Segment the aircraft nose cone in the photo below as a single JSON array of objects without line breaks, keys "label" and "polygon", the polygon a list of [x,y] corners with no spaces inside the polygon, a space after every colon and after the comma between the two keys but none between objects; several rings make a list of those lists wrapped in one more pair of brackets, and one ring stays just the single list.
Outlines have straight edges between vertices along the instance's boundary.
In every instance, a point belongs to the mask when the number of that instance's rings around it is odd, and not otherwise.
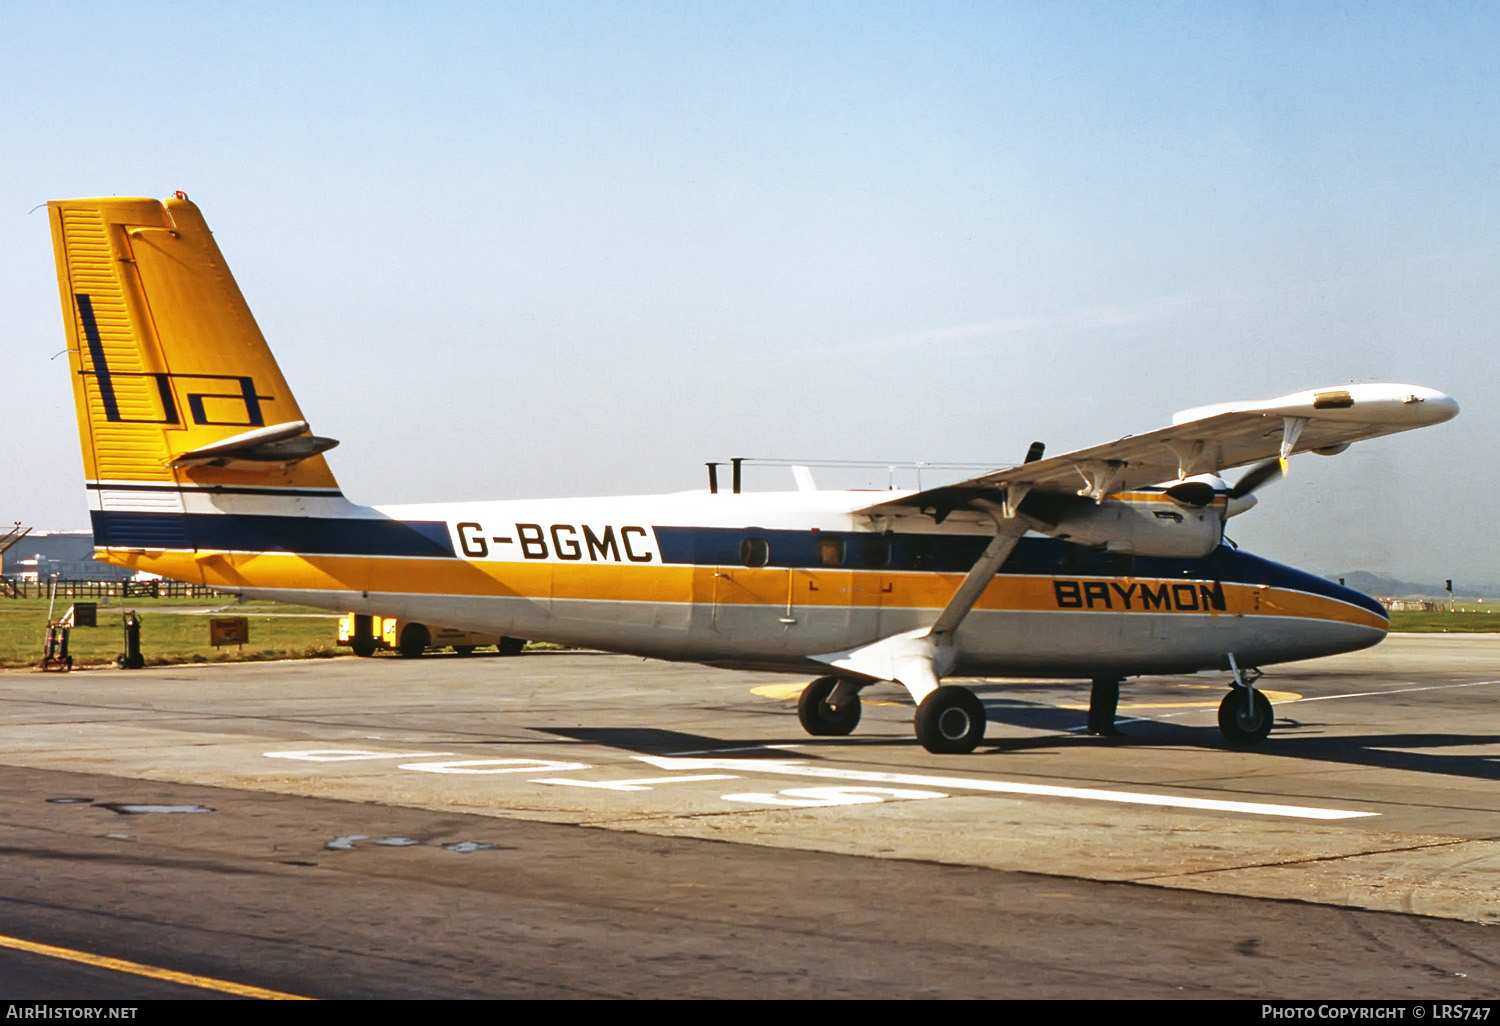
[{"label": "aircraft nose cone", "polygon": [[1453,397],[1434,389],[1420,386],[1404,386],[1401,400],[1412,418],[1425,425],[1441,423],[1454,418],[1459,413],[1459,405]]},{"label": "aircraft nose cone", "polygon": [[1440,415],[1434,418],[1434,423],[1450,420],[1459,413],[1459,405],[1454,397],[1440,393],[1435,393],[1431,396],[1423,398],[1423,407],[1430,411],[1434,411]]}]

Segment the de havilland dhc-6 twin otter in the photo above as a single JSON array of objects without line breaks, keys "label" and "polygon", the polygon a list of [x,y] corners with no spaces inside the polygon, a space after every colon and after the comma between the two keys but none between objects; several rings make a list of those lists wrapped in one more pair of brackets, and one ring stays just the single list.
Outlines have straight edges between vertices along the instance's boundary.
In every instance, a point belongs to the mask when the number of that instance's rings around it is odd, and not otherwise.
[{"label": "de havilland dhc-6 twin otter", "polygon": [[[799,699],[800,722],[811,735],[848,735],[859,721],[861,688],[896,681],[912,696],[917,740],[932,753],[970,753],[984,737],[986,709],[970,689],[941,682],[951,675],[1020,675],[1093,682],[1089,729],[1112,733],[1119,680],[1134,675],[1229,671],[1234,681],[1219,710],[1220,729],[1233,742],[1261,741],[1273,724],[1272,706],[1254,684],[1261,666],[1374,646],[1387,634],[1388,618],[1375,600],[1324,579],[1241,552],[1224,541],[1224,522],[1255,502],[1252,491],[1300,452],[1336,454],[1354,442],[1449,420],[1459,412],[1455,399],[1426,387],[1363,383],[1182,411],[1168,427],[1054,457],[1035,444],[1023,463],[929,490],[817,491],[802,473],[795,493],[751,493],[721,489],[647,496],[360,507],[344,497],[322,454],[338,443],[312,433],[197,207],[180,192],[172,199],[106,198],[54,201],[49,207],[97,560],[253,596],[474,631],[731,668],[816,674]],[[1233,486],[1219,473],[1254,464]]]}]

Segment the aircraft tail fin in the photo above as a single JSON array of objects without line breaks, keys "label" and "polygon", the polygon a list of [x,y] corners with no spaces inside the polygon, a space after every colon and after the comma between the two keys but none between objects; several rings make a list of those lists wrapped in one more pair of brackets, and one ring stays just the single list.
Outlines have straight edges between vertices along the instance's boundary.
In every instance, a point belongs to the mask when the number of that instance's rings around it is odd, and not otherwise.
[{"label": "aircraft tail fin", "polygon": [[305,516],[315,507],[344,501],[321,453],[338,443],[312,434],[198,208],[181,193],[170,199],[104,198],[54,201],[48,204],[97,557],[147,569],[148,553],[199,549],[208,516],[221,523],[226,512]]},{"label": "aircraft tail fin", "polygon": [[109,548],[111,514],[137,537],[159,523],[167,536],[178,537],[191,494],[257,493],[273,501],[277,494],[338,496],[337,485],[321,453],[338,443],[312,434],[198,208],[181,193],[170,199],[106,198],[52,201],[49,209],[75,402],[98,546]]}]

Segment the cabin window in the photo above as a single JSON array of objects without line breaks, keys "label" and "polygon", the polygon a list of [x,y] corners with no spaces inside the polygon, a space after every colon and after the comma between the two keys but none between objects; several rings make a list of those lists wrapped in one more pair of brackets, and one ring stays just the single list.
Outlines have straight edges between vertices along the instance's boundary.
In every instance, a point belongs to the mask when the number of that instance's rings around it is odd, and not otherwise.
[{"label": "cabin window", "polygon": [[860,561],[863,566],[869,568],[886,567],[890,563],[891,550],[888,536],[882,533],[862,536],[860,544]]},{"label": "cabin window", "polygon": [[938,569],[938,547],[934,538],[923,536],[915,536],[910,539],[909,546],[909,556],[912,568],[921,571],[929,571]]},{"label": "cabin window", "polygon": [[1092,572],[1092,553],[1085,547],[1069,542],[1064,542],[1061,561],[1064,572],[1071,574],[1083,574]]},{"label": "cabin window", "polygon": [[740,557],[743,565],[749,567],[765,567],[769,561],[769,544],[766,539],[754,537],[748,537],[742,540],[740,548]]},{"label": "cabin window", "polygon": [[843,538],[835,536],[821,536],[817,540],[816,544],[818,563],[824,566],[839,566],[843,564],[845,556],[845,543]]}]

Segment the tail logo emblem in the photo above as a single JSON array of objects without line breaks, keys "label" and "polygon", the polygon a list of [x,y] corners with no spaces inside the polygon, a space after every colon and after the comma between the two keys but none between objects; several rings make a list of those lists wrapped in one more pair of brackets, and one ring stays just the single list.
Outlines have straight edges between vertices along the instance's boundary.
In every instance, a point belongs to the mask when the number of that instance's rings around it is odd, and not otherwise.
[{"label": "tail logo emblem", "polygon": [[[273,396],[259,394],[252,377],[239,375],[183,374],[144,372],[112,372],[107,363],[90,296],[76,292],[75,297],[87,342],[93,369],[80,371],[82,375],[95,377],[105,417],[109,422],[178,425],[183,424],[172,384],[173,380],[200,382],[233,382],[226,391],[190,391],[185,393],[187,409],[195,425],[210,426],[260,427],[266,425],[260,402],[274,400]],[[162,412],[159,418],[128,418],[121,414],[115,390],[115,381],[120,378],[148,378],[154,381]]]}]

